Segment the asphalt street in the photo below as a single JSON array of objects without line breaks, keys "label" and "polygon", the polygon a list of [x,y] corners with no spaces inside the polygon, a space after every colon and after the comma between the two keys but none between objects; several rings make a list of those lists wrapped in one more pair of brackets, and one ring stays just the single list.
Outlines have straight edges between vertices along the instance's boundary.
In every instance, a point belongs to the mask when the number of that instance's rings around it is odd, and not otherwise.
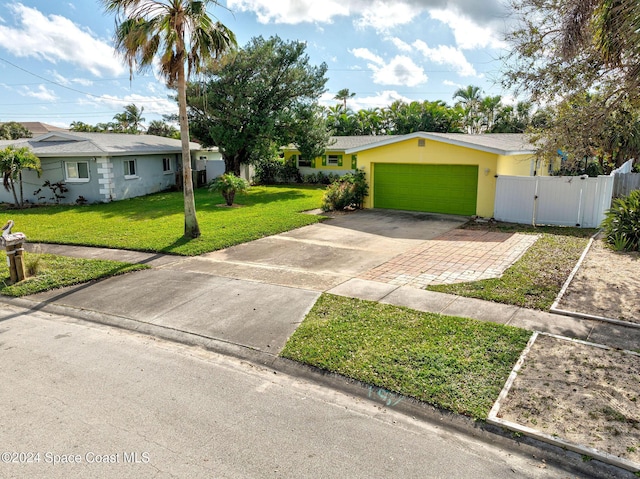
[{"label": "asphalt street", "polygon": [[509,450],[382,408],[377,404],[206,350],[164,341],[141,334],[64,317],[5,305],[0,313],[0,426],[0,478],[85,478],[253,477],[428,478],[567,478],[580,476],[528,455]]}]

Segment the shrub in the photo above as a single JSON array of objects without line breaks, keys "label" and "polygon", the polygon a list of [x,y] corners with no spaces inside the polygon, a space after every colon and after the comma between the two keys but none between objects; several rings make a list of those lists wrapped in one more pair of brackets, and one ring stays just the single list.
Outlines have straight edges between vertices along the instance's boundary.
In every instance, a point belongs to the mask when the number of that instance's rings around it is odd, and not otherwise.
[{"label": "shrub", "polygon": [[349,173],[335,180],[328,188],[323,198],[321,207],[323,211],[342,210],[349,208],[362,208],[363,199],[368,193],[368,186],[365,179],[365,175],[363,171],[356,171],[353,173]]},{"label": "shrub", "polygon": [[602,224],[606,237],[606,241],[616,249],[620,250],[635,251],[640,251],[640,190],[634,190],[626,197],[614,199],[611,208],[607,211],[605,219]]},{"label": "shrub", "polygon": [[260,160],[255,166],[254,183],[265,185],[275,184],[282,175],[283,167],[283,163],[280,159],[273,157],[275,158],[268,158]]},{"label": "shrub", "polygon": [[208,188],[209,191],[220,191],[225,201],[227,206],[232,206],[236,193],[244,193],[249,187],[249,183],[243,178],[235,176],[233,173],[225,173],[209,183]]}]

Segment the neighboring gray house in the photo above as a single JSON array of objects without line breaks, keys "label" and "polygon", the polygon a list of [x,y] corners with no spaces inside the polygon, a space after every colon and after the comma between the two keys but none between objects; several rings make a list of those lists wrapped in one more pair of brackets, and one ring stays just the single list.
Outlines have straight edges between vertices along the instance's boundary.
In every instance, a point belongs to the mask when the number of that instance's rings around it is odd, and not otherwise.
[{"label": "neighboring gray house", "polygon": [[[41,178],[32,170],[23,170],[24,199],[32,203],[50,202],[50,190],[44,187],[39,194],[34,194],[47,179],[52,183],[63,181],[69,190],[65,195],[64,203],[75,203],[81,196],[88,202],[107,202],[140,196],[164,190],[176,185],[181,169],[181,141],[150,135],[138,135],[107,133],[61,132],[56,131],[27,139],[0,141],[0,150],[11,144],[17,147],[27,146],[40,158],[42,169]],[[0,186],[0,202],[13,203],[13,195]],[[200,150],[200,145],[191,142],[191,150]]]}]

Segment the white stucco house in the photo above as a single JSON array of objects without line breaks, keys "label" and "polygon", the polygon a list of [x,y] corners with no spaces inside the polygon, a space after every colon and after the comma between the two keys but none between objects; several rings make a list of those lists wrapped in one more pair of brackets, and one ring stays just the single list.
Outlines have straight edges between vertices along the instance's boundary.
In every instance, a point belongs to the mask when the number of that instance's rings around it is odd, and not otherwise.
[{"label": "white stucco house", "polygon": [[[42,174],[39,178],[35,171],[23,170],[23,184],[24,198],[32,203],[50,202],[48,191],[44,188],[39,194],[35,193],[47,179],[52,183],[63,181],[68,190],[62,203],[75,203],[81,197],[88,202],[106,202],[150,194],[170,188],[179,183],[182,166],[181,144],[179,140],[150,135],[142,135],[56,131],[25,139],[0,141],[0,150],[9,145],[28,148],[41,159]],[[197,170],[198,153],[202,148],[196,143],[191,143],[192,157],[192,167]],[[13,195],[0,186],[0,202],[13,203]],[[197,184],[198,172],[194,176],[194,184]]]}]

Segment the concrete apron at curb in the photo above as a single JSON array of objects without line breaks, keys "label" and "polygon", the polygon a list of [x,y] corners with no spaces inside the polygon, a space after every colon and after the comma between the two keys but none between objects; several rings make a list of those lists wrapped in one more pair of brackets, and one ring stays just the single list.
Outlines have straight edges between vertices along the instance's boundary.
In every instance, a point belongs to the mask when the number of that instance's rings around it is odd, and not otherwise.
[{"label": "concrete apron at curb", "polygon": [[126,330],[156,338],[205,349],[214,353],[231,357],[273,370],[274,374],[282,373],[318,384],[375,404],[382,410],[388,409],[431,424],[439,428],[450,430],[497,445],[516,454],[529,456],[548,464],[555,464],[576,475],[606,478],[633,478],[617,467],[612,467],[609,463],[596,461],[584,462],[581,455],[570,449],[530,435],[515,437],[507,427],[486,422],[478,421],[437,408],[420,401],[324,370],[283,358],[272,352],[268,352],[210,337],[169,327],[85,309],[21,298],[0,297],[0,301],[15,307],[52,314]]}]

